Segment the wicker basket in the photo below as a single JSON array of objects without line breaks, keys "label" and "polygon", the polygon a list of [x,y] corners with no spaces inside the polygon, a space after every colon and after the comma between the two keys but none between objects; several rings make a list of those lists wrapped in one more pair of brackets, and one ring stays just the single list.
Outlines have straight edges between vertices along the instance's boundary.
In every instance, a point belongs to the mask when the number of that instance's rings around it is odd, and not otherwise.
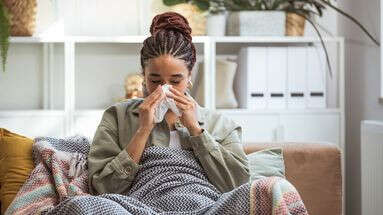
[{"label": "wicker basket", "polygon": [[197,35],[205,35],[206,33],[206,17],[202,12],[196,5],[185,3],[181,4],[178,4],[170,7],[170,11],[176,12],[182,15],[187,19],[192,30],[192,35],[196,36]]},{"label": "wicker basket", "polygon": [[302,36],[304,35],[305,25],[305,18],[294,13],[286,13],[286,36]]},{"label": "wicker basket", "polygon": [[11,36],[32,36],[34,32],[36,23],[36,18],[37,4],[36,0],[3,0],[9,12],[11,28]]}]

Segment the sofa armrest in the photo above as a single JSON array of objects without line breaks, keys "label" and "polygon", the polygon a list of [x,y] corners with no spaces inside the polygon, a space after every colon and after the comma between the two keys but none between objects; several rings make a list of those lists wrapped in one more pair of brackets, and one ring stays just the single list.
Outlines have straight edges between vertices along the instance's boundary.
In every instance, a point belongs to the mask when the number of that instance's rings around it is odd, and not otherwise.
[{"label": "sofa armrest", "polygon": [[342,181],[341,158],[341,153],[339,149],[336,145],[328,143],[304,143],[276,142],[271,143],[258,143],[244,144],[244,151],[247,154],[267,148],[274,147],[282,147],[285,165],[285,173],[287,180],[295,186],[299,192],[306,206],[309,213],[314,215],[318,214],[335,215],[342,214]]}]

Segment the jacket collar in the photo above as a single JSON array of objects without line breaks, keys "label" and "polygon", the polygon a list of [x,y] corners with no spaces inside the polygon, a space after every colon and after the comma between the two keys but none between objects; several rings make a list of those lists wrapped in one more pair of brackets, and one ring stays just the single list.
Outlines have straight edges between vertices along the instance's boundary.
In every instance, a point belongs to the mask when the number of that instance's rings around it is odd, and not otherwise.
[{"label": "jacket collar", "polygon": [[[197,109],[197,120],[200,125],[203,125],[205,122],[205,117],[203,109],[205,108],[201,107],[196,101]],[[139,116],[139,106],[144,100],[144,98],[139,98],[139,103],[132,108],[132,113],[137,116]],[[186,91],[184,94],[188,97],[193,99],[195,102],[195,99]]]}]

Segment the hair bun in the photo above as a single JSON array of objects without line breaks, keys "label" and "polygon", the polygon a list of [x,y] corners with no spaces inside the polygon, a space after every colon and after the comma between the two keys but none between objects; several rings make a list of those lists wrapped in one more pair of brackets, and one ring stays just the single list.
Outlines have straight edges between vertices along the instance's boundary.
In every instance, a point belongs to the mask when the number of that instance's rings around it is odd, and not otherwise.
[{"label": "hair bun", "polygon": [[153,35],[162,30],[175,30],[181,32],[190,42],[192,39],[191,34],[192,30],[189,25],[189,23],[185,17],[178,13],[174,12],[166,12],[161,14],[157,15],[153,18],[152,23],[150,27],[150,33]]}]

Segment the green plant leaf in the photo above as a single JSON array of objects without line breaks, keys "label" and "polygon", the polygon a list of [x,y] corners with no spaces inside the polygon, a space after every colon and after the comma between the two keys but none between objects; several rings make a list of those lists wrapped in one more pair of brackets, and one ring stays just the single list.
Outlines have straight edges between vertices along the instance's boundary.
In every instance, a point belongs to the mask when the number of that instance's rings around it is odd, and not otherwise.
[{"label": "green plant leaf", "polygon": [[292,8],[294,9],[288,9],[284,10],[287,12],[291,12],[294,13],[302,15],[300,16],[304,15],[306,17],[310,17],[314,14],[319,16],[319,13],[315,11],[308,9],[300,8],[302,9],[296,9]]},{"label": "green plant leaf", "polygon": [[10,24],[8,12],[2,1],[0,1],[0,44],[1,56],[1,60],[3,72],[7,71],[6,70],[7,57],[9,46],[10,28]]},{"label": "green plant leaf", "polygon": [[163,0],[163,3],[167,6],[171,6],[183,3],[187,3],[189,1],[185,0]]},{"label": "green plant leaf", "polygon": [[205,11],[209,9],[210,5],[208,0],[194,0],[193,3],[194,4],[200,9],[200,10]]},{"label": "green plant leaf", "polygon": [[319,14],[320,17],[324,16],[323,15],[323,10],[327,8],[322,4],[318,2],[313,2],[313,4]]},{"label": "green plant leaf", "polygon": [[322,2],[324,2],[323,3],[336,11],[342,15],[349,19],[353,22],[369,37],[376,45],[380,46],[380,42],[371,35],[370,33],[359,21],[349,14],[345,12],[339,8],[333,5],[328,1],[324,0],[318,0]]},{"label": "green plant leaf", "polygon": [[315,24],[310,18],[303,15],[304,18],[311,24],[318,35],[320,39],[321,43],[322,46],[325,52],[326,60],[329,71],[330,78],[332,79],[333,75],[332,74],[332,68],[330,62],[328,51],[323,39],[323,38],[319,30]]},{"label": "green plant leaf", "polygon": [[282,6],[287,3],[287,0],[276,0],[274,1],[273,2],[271,8],[271,10],[277,10],[282,9]]}]

